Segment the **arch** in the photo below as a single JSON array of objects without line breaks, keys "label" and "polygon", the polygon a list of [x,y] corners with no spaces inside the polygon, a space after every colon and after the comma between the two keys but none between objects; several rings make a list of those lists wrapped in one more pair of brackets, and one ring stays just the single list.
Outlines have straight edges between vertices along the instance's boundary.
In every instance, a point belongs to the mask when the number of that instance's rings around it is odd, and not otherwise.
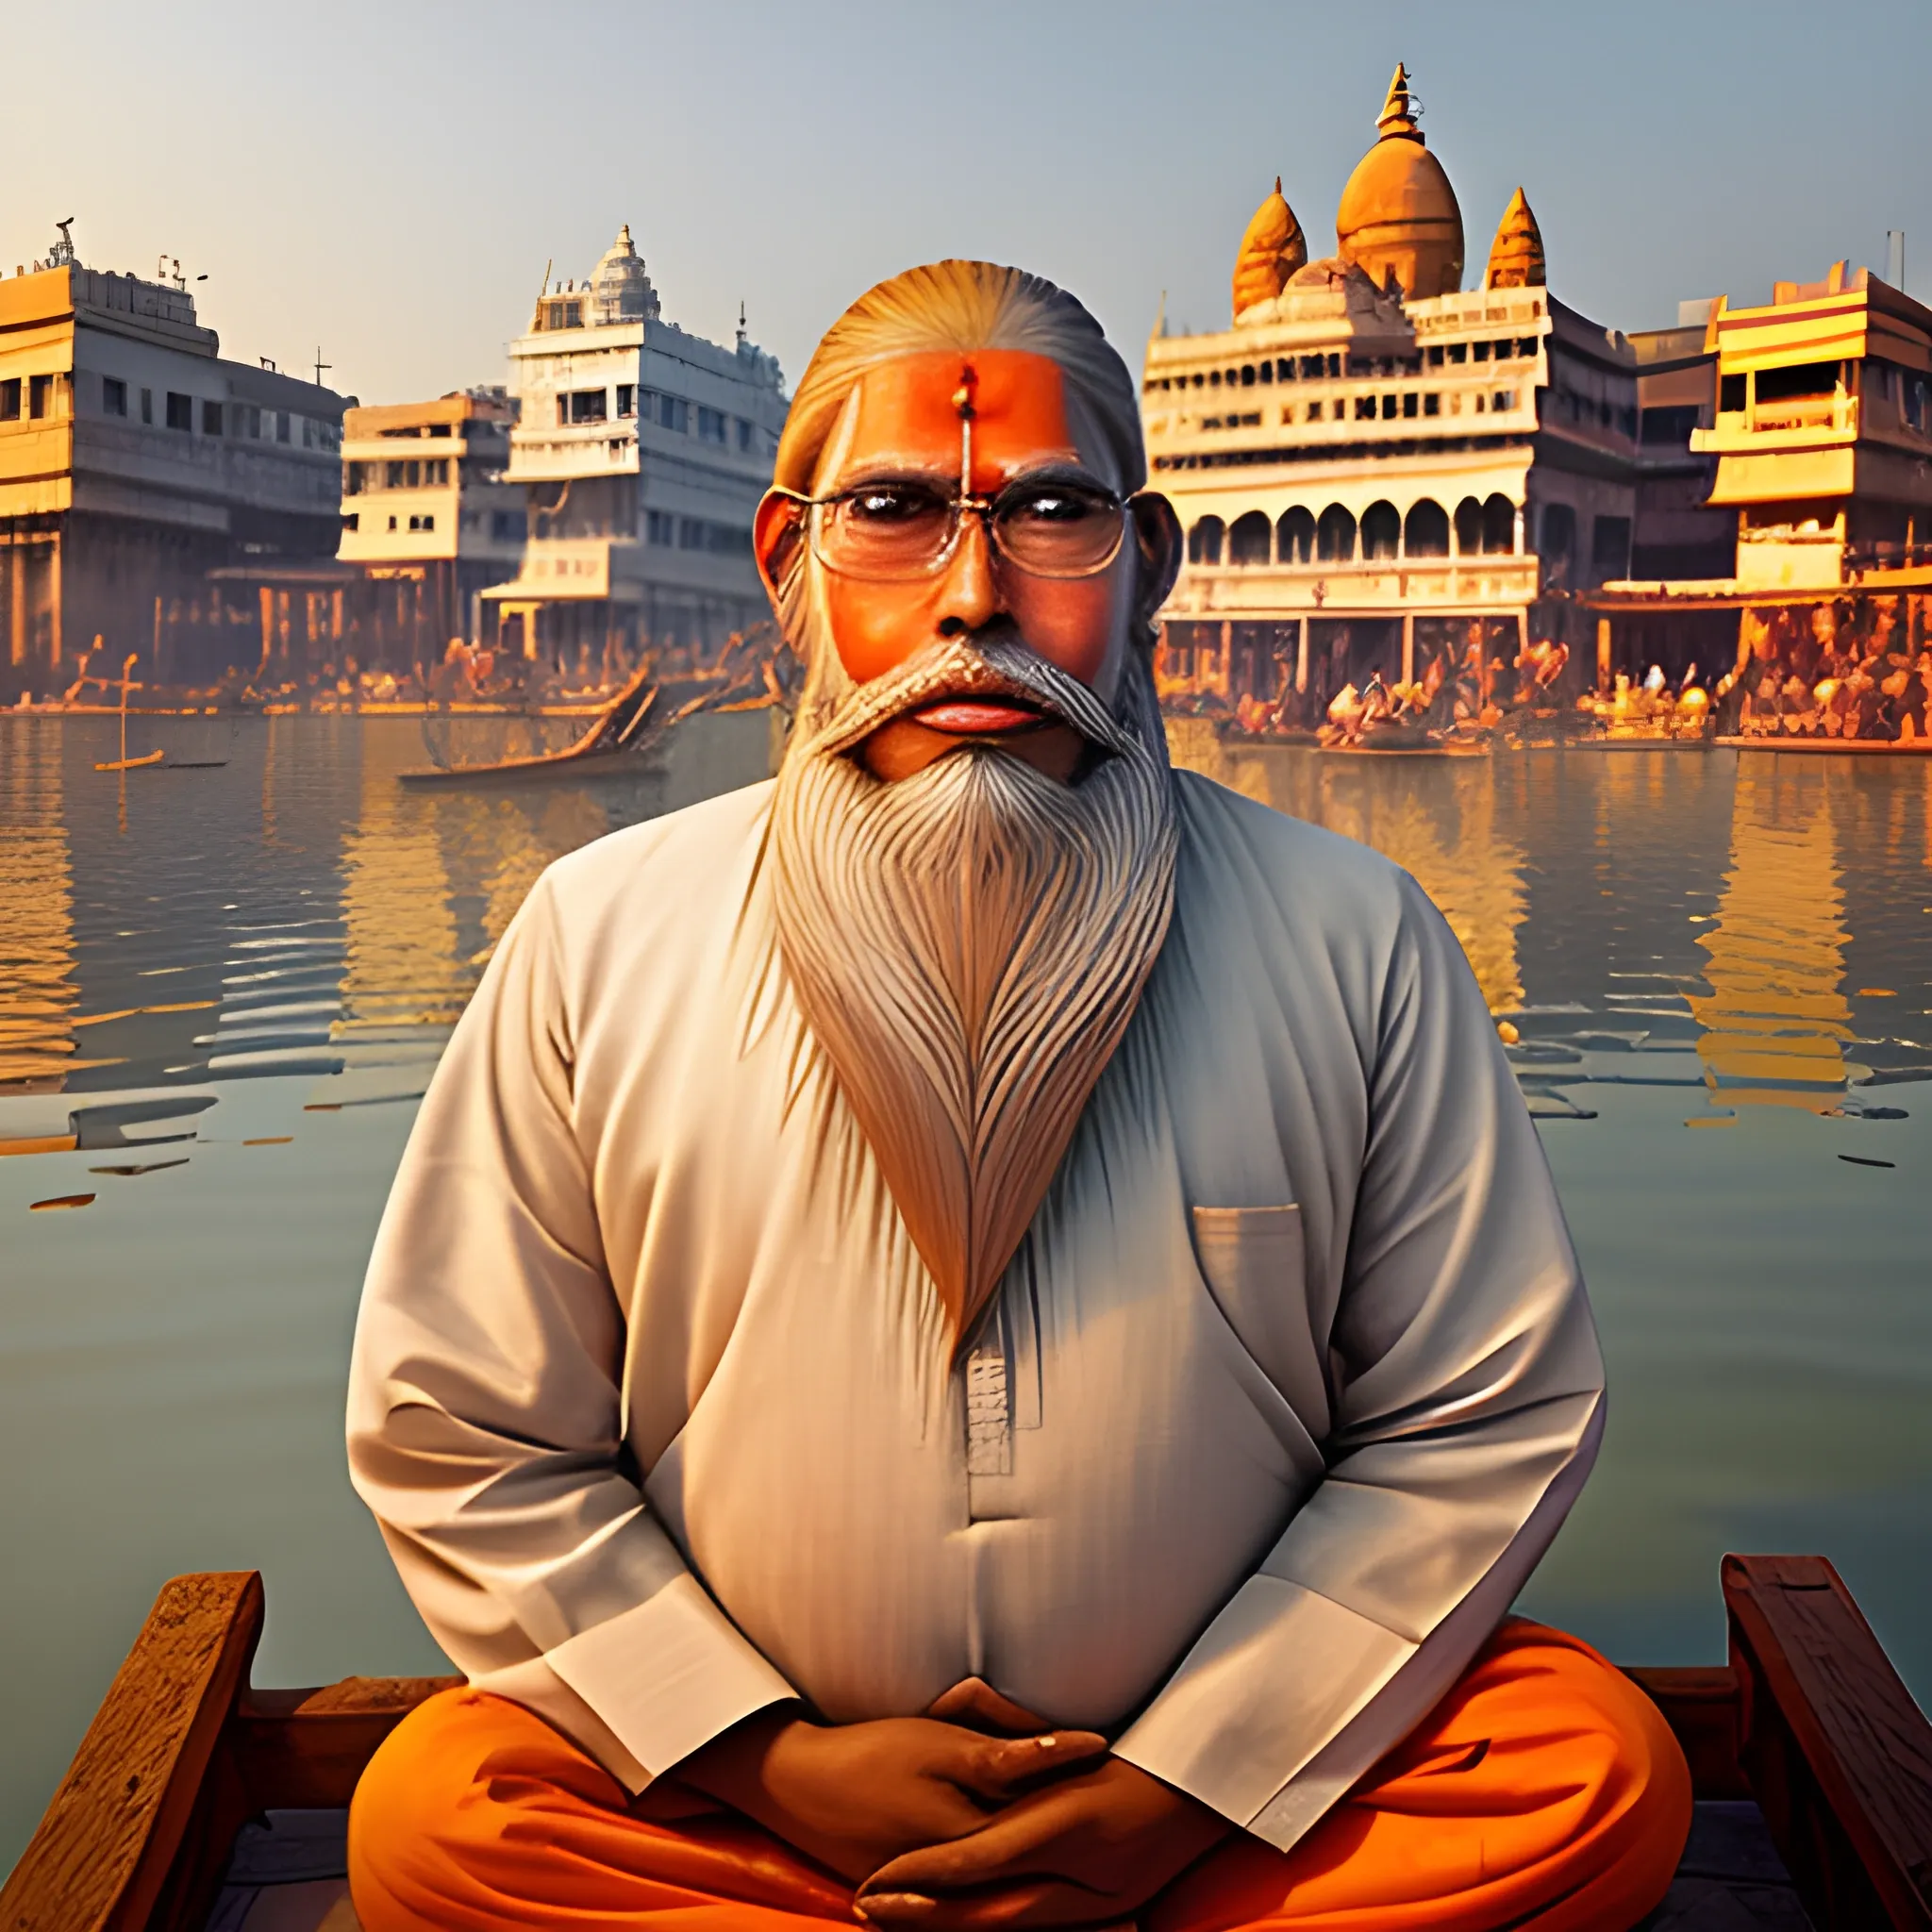
[{"label": "arch", "polygon": [[1235,565],[1267,565],[1272,559],[1272,529],[1266,515],[1258,510],[1250,510],[1237,519],[1228,530],[1228,560]]},{"label": "arch", "polygon": [[1516,508],[1508,497],[1496,492],[1485,500],[1482,508],[1482,548],[1485,554],[1511,554],[1515,548]]},{"label": "arch", "polygon": [[1316,538],[1316,524],[1312,513],[1303,506],[1293,506],[1282,513],[1275,525],[1276,555],[1280,563],[1308,563],[1313,558]]},{"label": "arch", "polygon": [[1473,497],[1466,497],[1457,504],[1454,518],[1454,525],[1457,554],[1463,556],[1475,555],[1482,549],[1482,505]]},{"label": "arch", "polygon": [[1330,504],[1321,514],[1317,527],[1317,553],[1320,560],[1326,562],[1351,562],[1355,558],[1357,526],[1353,514],[1341,505]]},{"label": "arch", "polygon": [[1222,559],[1224,525],[1220,517],[1209,515],[1199,520],[1190,531],[1188,541],[1188,557],[1191,563],[1219,564]]},{"label": "arch", "polygon": [[1360,525],[1361,551],[1365,560],[1394,559],[1399,554],[1402,526],[1401,518],[1391,503],[1382,500],[1373,504],[1364,511]]},{"label": "arch", "polygon": [[1441,505],[1432,499],[1423,498],[1411,506],[1404,525],[1404,555],[1409,558],[1446,558],[1450,552],[1450,525],[1448,514]]}]

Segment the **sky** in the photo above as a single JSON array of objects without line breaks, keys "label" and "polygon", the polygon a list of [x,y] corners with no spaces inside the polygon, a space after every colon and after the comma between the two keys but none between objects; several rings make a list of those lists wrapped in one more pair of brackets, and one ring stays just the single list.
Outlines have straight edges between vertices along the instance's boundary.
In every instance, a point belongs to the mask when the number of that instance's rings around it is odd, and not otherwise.
[{"label": "sky", "polygon": [[336,0],[329,6],[221,0],[70,0],[8,18],[8,104],[0,123],[0,271],[43,257],[65,215],[87,265],[154,275],[158,255],[178,258],[226,355],[308,374],[319,353],[331,386],[370,402],[408,401],[506,376],[505,343],[525,328],[544,274],[583,276],[627,221],[672,322],[728,343],[743,302],[751,334],[795,379],[825,325],[870,283],[917,261],[963,253],[1020,264],[1071,288],[1093,309],[1133,365],[1164,297],[1171,329],[1225,327],[1232,258],[1244,225],[1277,174],[1317,255],[1330,251],[1339,192],[1364,150],[1396,59],[1407,62],[1426,133],[1462,204],[1470,281],[1519,182],[1541,225],[1554,292],[1607,326],[1669,325],[1687,296],[1766,301],[1774,278],[1817,279],[1839,256],[1886,271],[1888,228],[1907,230],[1907,288],[1932,302],[1932,192],[1920,98],[1932,47],[1928,0],[1625,0],[1617,7],[1533,0],[1306,5],[1300,0],[981,0],[981,4],[609,0]]}]

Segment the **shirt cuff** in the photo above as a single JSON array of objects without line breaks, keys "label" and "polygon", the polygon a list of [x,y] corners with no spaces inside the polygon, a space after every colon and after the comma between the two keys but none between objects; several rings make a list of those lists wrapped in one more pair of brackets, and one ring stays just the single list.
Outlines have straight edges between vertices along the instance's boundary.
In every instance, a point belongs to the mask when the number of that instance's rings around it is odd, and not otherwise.
[{"label": "shirt cuff", "polygon": [[549,1668],[593,1713],[650,1777],[663,1774],[751,1713],[798,1693],[724,1615],[693,1576],[674,1578],[641,1605],[580,1632],[544,1654]]},{"label": "shirt cuff", "polygon": [[1115,1754],[1250,1830],[1291,1780],[1397,1673],[1418,1646],[1377,1623],[1298,1584],[1262,1574],[1249,1579],[1202,1636],[1157,1698],[1113,1746]]}]

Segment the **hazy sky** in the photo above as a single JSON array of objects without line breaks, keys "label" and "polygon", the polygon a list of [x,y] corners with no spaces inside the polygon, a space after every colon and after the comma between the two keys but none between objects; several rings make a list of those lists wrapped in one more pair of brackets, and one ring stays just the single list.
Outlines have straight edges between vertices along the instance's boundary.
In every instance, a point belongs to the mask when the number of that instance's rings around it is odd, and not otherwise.
[{"label": "hazy sky", "polygon": [[1932,53],[1928,0],[1623,1],[1432,0],[1426,5],[1024,0],[1024,4],[781,4],[336,0],[334,5],[70,2],[8,16],[7,106],[0,123],[0,269],[43,255],[64,215],[89,265],[154,275],[158,252],[179,257],[227,354],[306,370],[319,343],[333,386],[375,402],[410,399],[504,375],[504,342],[525,326],[545,266],[581,276],[627,219],[671,320],[727,342],[742,298],[753,336],[796,377],[819,332],[847,301],[882,275],[945,254],[976,254],[1039,270],[1081,294],[1135,363],[1164,288],[1173,325],[1224,326],[1233,248],[1277,171],[1318,255],[1332,248],[1334,208],[1399,58],[1408,62],[1429,141],[1458,192],[1474,279],[1510,191],[1521,181],[1542,227],[1555,291],[1607,325],[1671,323],[1681,296],[1766,300],[1774,277],[1817,278],[1839,255],[1884,271],[1887,228],[1907,230],[1907,287],[1932,300],[1932,182],[1921,101]]}]

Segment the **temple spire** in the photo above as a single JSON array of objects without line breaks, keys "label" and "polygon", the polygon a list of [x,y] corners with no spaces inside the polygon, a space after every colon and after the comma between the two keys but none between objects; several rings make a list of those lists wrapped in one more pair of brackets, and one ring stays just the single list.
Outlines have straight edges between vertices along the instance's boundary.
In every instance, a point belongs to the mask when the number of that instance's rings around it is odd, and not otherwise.
[{"label": "temple spire", "polygon": [[1398,138],[1423,139],[1417,124],[1418,104],[1413,101],[1406,67],[1398,61],[1376,124],[1382,139]]},{"label": "temple spire", "polygon": [[1546,264],[1541,230],[1519,185],[1506,209],[1492,243],[1484,280],[1485,289],[1496,289],[1543,286],[1546,282]]},{"label": "temple spire", "polygon": [[1307,253],[1305,234],[1282,192],[1281,180],[1277,175],[1273,192],[1264,199],[1244,231],[1239,248],[1231,284],[1233,316],[1238,319],[1244,309],[1278,296],[1295,272],[1307,262]]}]

